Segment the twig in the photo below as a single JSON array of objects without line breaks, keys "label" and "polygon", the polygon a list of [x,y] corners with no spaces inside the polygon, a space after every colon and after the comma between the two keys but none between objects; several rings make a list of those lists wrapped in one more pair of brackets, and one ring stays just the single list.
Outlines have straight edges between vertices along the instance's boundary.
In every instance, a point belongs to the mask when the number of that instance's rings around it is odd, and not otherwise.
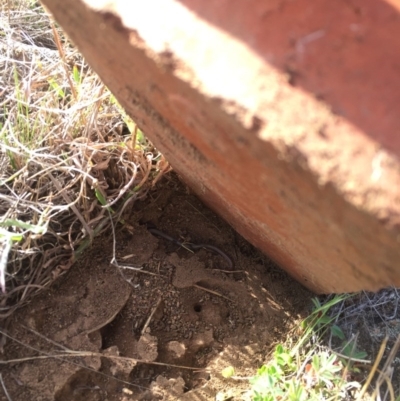
[{"label": "twig", "polygon": [[140,268],[123,265],[118,264],[114,263],[111,263],[112,265],[121,269],[125,269],[132,270],[138,273],[141,273],[150,275],[158,277],[166,277],[162,275],[144,270],[141,266]]},{"label": "twig", "polygon": [[109,216],[113,239],[113,254],[112,259],[110,262],[110,264],[118,268],[120,273],[124,280],[128,282],[131,285],[130,281],[124,276],[121,270],[122,269],[127,269],[146,274],[155,276],[162,277],[161,275],[143,270],[143,267],[135,267],[127,265],[120,265],[117,260],[116,257],[116,241],[115,228],[111,213],[109,209],[107,209]]},{"label": "twig", "polygon": [[387,377],[389,376],[387,374],[382,372],[383,376],[383,377],[385,380],[387,385],[387,389],[386,393],[384,397],[384,400],[386,400],[387,393],[389,392],[391,399],[391,401],[395,401],[395,396],[393,386],[391,381],[391,377]]},{"label": "twig", "polygon": [[67,67],[67,63],[65,58],[65,54],[57,31],[55,27],[54,23],[50,17],[50,23],[53,33],[56,45],[60,55],[60,57],[62,61],[63,67],[65,70],[66,76],[70,86],[70,88],[75,100],[77,100],[77,93],[74,85],[71,79],[70,74]]},{"label": "twig", "polygon": [[64,350],[64,351],[68,351],[69,349],[61,344],[54,341],[48,338],[42,334],[33,329],[21,324],[22,327],[48,342]]},{"label": "twig", "polygon": [[132,358],[128,357],[109,355],[94,352],[84,351],[77,351],[69,350],[55,354],[48,354],[47,352],[23,343],[10,335],[0,330],[0,333],[4,335],[14,341],[25,347],[33,350],[44,355],[35,356],[8,360],[0,360],[0,365],[7,365],[15,363],[19,363],[34,360],[54,358],[58,359],[74,357],[104,357],[110,359],[120,360],[133,362],[138,363],[142,363],[152,365],[172,367],[183,369],[194,370],[199,370],[199,368],[190,367],[181,365],[177,365],[165,363]]},{"label": "twig", "polygon": [[[374,392],[374,394],[379,392],[379,389],[381,385],[384,380],[388,381],[387,376],[388,376],[388,372],[391,368],[390,366],[392,363],[397,353],[400,346],[400,335],[399,335],[387,358],[383,367],[381,370],[379,375],[376,381],[376,386]],[[391,391],[391,395],[393,392],[393,388],[388,387],[389,391]],[[394,396],[392,399],[394,400]]]},{"label": "twig", "polygon": [[5,365],[30,361],[36,360],[51,359],[51,358],[58,359],[76,357],[102,357],[115,360],[120,360],[138,363],[142,363],[150,365],[163,366],[191,370],[202,370],[198,368],[180,365],[177,365],[159,362],[143,360],[144,359],[136,359],[127,357],[107,355],[100,353],[81,351],[73,351],[65,353],[52,354],[48,354],[41,350],[35,350],[45,355],[6,360],[0,360],[0,365]]},{"label": "twig", "polygon": [[141,337],[144,334],[147,328],[150,323],[151,320],[159,305],[162,299],[160,296],[156,304],[148,318],[145,323],[141,332]]},{"label": "twig", "polygon": [[196,284],[193,284],[193,287],[195,287],[204,291],[223,298],[229,300],[227,301],[234,302],[231,299],[223,295],[218,293],[218,292],[213,291],[203,287]]},{"label": "twig", "polygon": [[357,401],[361,401],[370,384],[372,380],[374,375],[376,372],[381,359],[382,359],[386,346],[388,339],[387,335],[382,342],[382,343],[377,356],[371,370],[365,383],[361,391],[358,396]]},{"label": "twig", "polygon": [[371,360],[360,359],[351,357],[340,353],[336,351],[333,351],[336,355],[349,361],[361,363],[366,364],[371,364]]},{"label": "twig", "polygon": [[390,366],[394,359],[397,353],[400,346],[400,334],[391,350],[389,355],[382,370],[383,371],[387,370]]},{"label": "twig", "polygon": [[[116,241],[115,228],[113,220],[111,213],[109,209],[107,209],[107,210],[109,217],[112,234],[113,240],[113,250],[112,259],[109,263],[113,265],[119,267],[116,257]],[[139,270],[142,268],[136,268],[132,267],[133,270]]]},{"label": "twig", "polygon": [[3,379],[1,372],[0,374],[0,381],[5,395],[8,401],[12,401],[12,400],[8,392],[4,382]]},{"label": "twig", "polygon": [[215,271],[217,271],[229,274],[236,273],[245,273],[245,271],[243,270],[227,270],[212,268],[214,269],[210,269],[210,270]]},{"label": "twig", "polygon": [[[28,361],[37,360],[42,360],[52,358],[57,359],[63,362],[74,365],[110,379],[110,378],[122,383],[146,390],[149,388],[132,383],[123,380],[96,370],[80,363],[75,362],[67,359],[63,359],[60,354],[52,355],[46,353],[46,352],[26,344],[0,330],[0,333],[21,345],[36,352],[44,354],[39,356],[22,358],[11,360],[5,361],[0,359],[0,365],[6,365],[14,363],[20,363]],[[100,354],[102,356],[107,357],[106,355]],[[75,354],[70,356],[76,356]]]},{"label": "twig", "polygon": [[[149,176],[151,169],[152,165],[153,155],[151,154],[146,154],[145,161],[146,159],[146,171],[144,174],[142,179],[136,187],[135,187],[137,190],[143,186],[143,185],[147,180]],[[142,166],[143,168],[143,165]]]}]

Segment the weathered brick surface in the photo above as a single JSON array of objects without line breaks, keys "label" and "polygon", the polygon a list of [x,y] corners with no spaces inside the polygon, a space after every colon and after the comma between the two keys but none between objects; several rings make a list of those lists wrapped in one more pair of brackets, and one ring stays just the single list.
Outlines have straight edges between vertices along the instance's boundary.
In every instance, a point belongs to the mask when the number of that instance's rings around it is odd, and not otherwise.
[{"label": "weathered brick surface", "polygon": [[309,1],[305,0],[224,0],[209,2],[198,0],[147,0],[142,2],[86,0],[44,0],[44,2],[129,113],[197,194],[244,236],[276,261],[303,284],[317,292],[337,292],[379,288],[400,283],[400,87],[398,83],[400,60],[400,0]]}]

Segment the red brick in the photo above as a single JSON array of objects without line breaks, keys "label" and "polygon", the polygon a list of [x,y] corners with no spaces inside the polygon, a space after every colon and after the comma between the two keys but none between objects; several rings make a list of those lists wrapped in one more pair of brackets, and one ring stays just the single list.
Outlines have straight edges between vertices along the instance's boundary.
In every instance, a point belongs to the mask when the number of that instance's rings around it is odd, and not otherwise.
[{"label": "red brick", "polygon": [[400,70],[400,0],[357,0],[351,1],[309,0],[222,0],[211,2],[200,0],[147,0],[142,2],[86,0],[43,0],[93,67],[139,126],[165,155],[175,169],[200,197],[228,221],[237,231],[275,260],[294,277],[315,292],[345,292],[363,289],[374,290],[391,285],[400,286],[400,88],[398,82]]}]

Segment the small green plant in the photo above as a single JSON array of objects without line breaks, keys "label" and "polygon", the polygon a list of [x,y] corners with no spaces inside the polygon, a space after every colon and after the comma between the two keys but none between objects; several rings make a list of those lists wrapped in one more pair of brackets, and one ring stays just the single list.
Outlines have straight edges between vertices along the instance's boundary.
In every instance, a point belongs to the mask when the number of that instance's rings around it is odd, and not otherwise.
[{"label": "small green plant", "polygon": [[[257,372],[256,376],[249,381],[251,382],[254,395],[253,399],[256,401],[272,401],[278,399],[282,399],[288,394],[288,390],[292,390],[299,395],[299,390],[296,385],[289,380],[285,380],[286,377],[292,375],[292,373],[296,371],[296,365],[293,361],[293,357],[287,349],[280,344],[276,347],[272,361],[268,364],[261,367]],[[288,399],[293,399],[291,394]]]},{"label": "small green plant", "polygon": [[[255,376],[249,379],[251,387],[250,394],[253,401],[279,401],[338,400],[345,399],[351,390],[357,390],[361,388],[361,384],[349,380],[348,372],[352,370],[351,358],[345,358],[349,353],[349,356],[365,357],[365,353],[358,351],[354,340],[344,343],[345,337],[340,327],[335,324],[336,316],[330,316],[328,312],[337,304],[345,300],[350,295],[338,295],[323,304],[317,299],[313,299],[314,307],[312,312],[300,325],[300,335],[295,345],[277,345],[270,361],[259,368]],[[341,350],[340,356],[327,346],[322,345],[322,338],[326,337],[328,334],[341,340],[344,344]],[[228,367],[221,373],[226,378],[238,379],[232,367]]]}]

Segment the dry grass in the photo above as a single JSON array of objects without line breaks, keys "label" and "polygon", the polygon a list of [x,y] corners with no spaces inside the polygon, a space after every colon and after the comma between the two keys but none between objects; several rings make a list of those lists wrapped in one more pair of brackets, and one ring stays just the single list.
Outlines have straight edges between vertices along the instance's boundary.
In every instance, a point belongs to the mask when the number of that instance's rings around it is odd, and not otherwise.
[{"label": "dry grass", "polygon": [[[256,375],[251,380],[254,401],[292,400],[303,401],[317,400],[376,401],[400,401],[400,367],[398,353],[400,346],[400,324],[397,330],[393,330],[393,323],[398,323],[400,314],[398,309],[399,295],[397,289],[387,289],[374,294],[365,292],[357,294],[332,295],[313,299],[314,309],[301,325],[291,332],[284,344],[279,344],[268,358],[268,362],[258,370]],[[229,377],[235,371],[230,366],[224,373]]]},{"label": "dry grass", "polygon": [[97,235],[109,228],[111,214],[115,224],[123,221],[123,210],[135,200],[144,197],[148,189],[169,169],[169,165],[126,115],[110,93],[59,29],[55,28],[49,17],[41,7],[30,1],[9,2],[3,2],[0,19],[0,71],[1,77],[0,104],[0,244],[2,251],[0,262],[0,319],[4,319],[71,266],[75,260]]},{"label": "dry grass", "polygon": [[335,317],[335,323],[343,332],[346,341],[341,343],[331,338],[329,346],[342,352],[351,353],[356,356],[363,350],[373,357],[374,362],[368,374],[368,378],[364,386],[364,393],[369,388],[374,389],[370,391],[372,400],[400,400],[400,360],[398,352],[400,345],[400,293],[398,289],[392,288],[382,290],[376,293],[363,292],[348,298],[333,309],[332,313]]}]

